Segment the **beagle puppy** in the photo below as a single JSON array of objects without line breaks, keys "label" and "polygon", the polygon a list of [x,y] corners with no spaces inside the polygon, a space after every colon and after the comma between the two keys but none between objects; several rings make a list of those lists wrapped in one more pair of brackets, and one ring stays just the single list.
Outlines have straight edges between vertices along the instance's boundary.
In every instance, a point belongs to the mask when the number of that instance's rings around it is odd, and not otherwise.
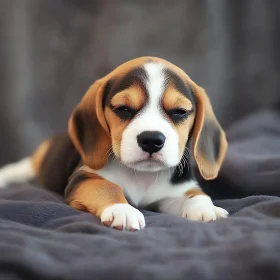
[{"label": "beagle puppy", "polygon": [[7,165],[0,170],[0,182],[2,186],[10,183],[38,178],[45,188],[64,195],[69,205],[76,209],[89,212],[98,217],[104,225],[119,230],[139,230],[145,227],[144,215],[136,208],[146,208],[152,205],[156,206],[158,211],[175,215],[198,221],[210,221],[228,216],[227,211],[214,205],[210,197],[203,192],[196,180],[190,166],[190,156],[192,155],[202,177],[207,181],[216,178],[224,159],[228,146],[225,134],[214,114],[205,90],[199,86],[182,70],[166,60],[154,57],[141,57],[122,64],[106,76],[93,83],[73,112],[68,122],[68,133],[62,134],[44,142],[38,147],[31,157],[24,159],[17,163]]}]

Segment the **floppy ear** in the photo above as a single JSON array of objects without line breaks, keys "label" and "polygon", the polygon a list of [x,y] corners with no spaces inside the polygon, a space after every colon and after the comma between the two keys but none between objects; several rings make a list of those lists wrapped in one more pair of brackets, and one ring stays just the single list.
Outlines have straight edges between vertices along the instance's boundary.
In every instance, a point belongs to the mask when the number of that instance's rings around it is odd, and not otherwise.
[{"label": "floppy ear", "polygon": [[108,157],[108,151],[111,146],[111,138],[104,114],[102,103],[102,99],[106,84],[102,79],[95,82],[88,90],[81,101],[74,110],[69,120],[68,127],[68,133],[75,147],[80,154],[85,165],[86,165],[93,169],[100,169],[107,163]]},{"label": "floppy ear", "polygon": [[194,158],[198,166],[200,173],[204,179],[209,180],[216,178],[218,174],[225,156],[227,149],[228,145],[225,133],[221,127],[218,121],[215,116],[209,99],[203,88],[197,86],[195,91],[197,106],[196,117],[193,130],[193,150]]}]

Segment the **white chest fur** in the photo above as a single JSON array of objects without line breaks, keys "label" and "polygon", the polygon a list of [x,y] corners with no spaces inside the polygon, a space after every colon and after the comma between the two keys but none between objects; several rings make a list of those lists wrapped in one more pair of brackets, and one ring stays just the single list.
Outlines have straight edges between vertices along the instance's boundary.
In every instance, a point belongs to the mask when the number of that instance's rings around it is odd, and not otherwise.
[{"label": "white chest fur", "polygon": [[191,181],[185,182],[181,184],[172,185],[170,182],[170,178],[174,170],[169,170],[157,172],[143,172],[135,171],[131,169],[126,167],[117,161],[111,161],[102,169],[94,172],[101,176],[105,179],[114,183],[120,186],[123,190],[127,198],[136,206],[145,206],[162,199],[168,197],[178,197],[183,196],[185,192],[192,188],[196,186],[197,183],[195,181]]}]

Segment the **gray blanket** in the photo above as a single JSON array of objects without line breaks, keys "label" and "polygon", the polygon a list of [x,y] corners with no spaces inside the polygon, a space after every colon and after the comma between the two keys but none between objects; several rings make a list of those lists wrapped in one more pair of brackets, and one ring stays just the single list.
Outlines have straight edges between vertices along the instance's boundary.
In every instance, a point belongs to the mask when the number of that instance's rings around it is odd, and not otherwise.
[{"label": "gray blanket", "polygon": [[204,186],[207,191],[217,198],[216,204],[227,209],[231,214],[228,219],[207,223],[192,222],[182,218],[151,212],[144,212],[148,226],[145,230],[137,232],[121,232],[103,227],[94,216],[70,208],[64,203],[63,198],[33,185],[15,185],[0,191],[0,279],[142,279],[200,279],[236,279],[241,280],[278,279],[280,274],[280,197],[280,114],[273,112],[265,112],[251,117],[232,126],[228,131],[230,146],[224,166],[218,179]]}]

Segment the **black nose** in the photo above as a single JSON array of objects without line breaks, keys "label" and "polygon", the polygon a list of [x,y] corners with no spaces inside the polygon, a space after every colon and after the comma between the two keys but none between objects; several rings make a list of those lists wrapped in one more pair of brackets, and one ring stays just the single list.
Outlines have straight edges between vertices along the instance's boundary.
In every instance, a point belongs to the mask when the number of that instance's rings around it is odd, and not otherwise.
[{"label": "black nose", "polygon": [[151,154],[159,151],[163,148],[165,141],[166,137],[160,132],[156,131],[145,131],[143,132],[137,136],[138,145],[142,148],[142,150]]}]

